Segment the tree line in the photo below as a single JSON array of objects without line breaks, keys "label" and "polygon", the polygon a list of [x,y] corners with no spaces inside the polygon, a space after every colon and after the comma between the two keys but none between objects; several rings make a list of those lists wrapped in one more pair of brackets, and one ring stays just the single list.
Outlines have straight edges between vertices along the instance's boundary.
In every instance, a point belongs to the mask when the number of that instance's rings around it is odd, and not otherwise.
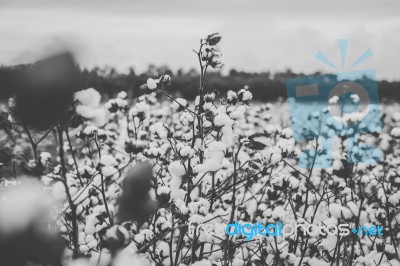
[{"label": "tree line", "polygon": [[[173,71],[166,66],[158,67],[150,65],[147,70],[142,73],[136,73],[132,67],[127,73],[119,73],[115,68],[109,67],[88,69],[86,68],[80,68],[80,75],[86,87],[92,87],[99,91],[106,99],[112,97],[120,91],[127,91],[130,97],[134,98],[141,95],[140,85],[144,84],[149,77],[156,77],[162,74],[169,74],[172,78],[172,82],[168,89],[170,94],[192,100],[197,94],[199,86],[199,74],[195,69]],[[265,101],[274,101],[287,98],[286,87],[286,81],[291,78],[308,76],[302,73],[294,73],[289,69],[282,72],[266,72],[254,73],[234,70],[236,69],[231,69],[228,74],[222,76],[221,72],[211,72],[205,81],[205,87],[207,92],[215,91],[222,94],[230,90],[239,90],[246,85],[250,87],[254,100]],[[30,65],[19,65],[10,67],[6,66],[0,66],[0,99],[7,99],[13,95],[13,81],[21,75]],[[400,81],[389,81],[383,80],[378,82],[379,93],[382,101],[400,101],[400,93],[397,92],[400,87]],[[331,79],[330,82],[336,82],[336,75],[330,75]],[[321,75],[320,71],[311,75]]]}]

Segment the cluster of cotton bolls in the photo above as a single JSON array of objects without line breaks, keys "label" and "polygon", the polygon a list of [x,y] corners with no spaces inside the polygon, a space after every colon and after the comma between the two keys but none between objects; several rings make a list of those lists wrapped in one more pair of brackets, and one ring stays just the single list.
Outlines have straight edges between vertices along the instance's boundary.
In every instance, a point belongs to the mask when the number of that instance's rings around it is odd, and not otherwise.
[{"label": "cluster of cotton bolls", "polygon": [[[310,131],[303,146],[296,145],[294,138],[300,132],[293,132],[283,117],[286,107],[277,103],[253,104],[251,88],[232,89],[223,94],[205,89],[201,83],[199,96],[192,102],[183,98],[174,98],[167,93],[172,77],[163,75],[157,78],[151,77],[140,87],[143,95],[131,100],[124,91],[102,105],[101,94],[92,88],[79,91],[73,97],[74,122],[58,123],[55,135],[50,128],[43,138],[49,137],[48,150],[33,143],[33,148],[19,143],[30,141],[28,134],[13,128],[19,138],[10,154],[22,157],[34,150],[34,160],[30,157],[23,170],[39,180],[29,190],[21,184],[15,164],[0,149],[0,169],[5,178],[0,181],[0,200],[0,247],[11,254],[35,241],[40,244],[34,249],[40,256],[27,252],[21,255],[21,259],[31,261],[40,258],[41,265],[60,265],[59,260],[68,266],[183,265],[205,266],[222,265],[399,265],[400,175],[400,112],[389,108],[381,111],[385,114],[382,132],[357,137],[368,146],[375,145],[381,149],[382,164],[366,165],[348,159],[359,151],[353,150],[348,155],[340,133],[342,129],[334,120],[328,119],[318,135]],[[308,234],[301,228],[293,235],[256,236],[250,241],[243,235],[228,236],[225,231],[226,225],[236,223],[243,224],[269,224],[330,225],[349,224],[350,228],[377,226],[384,228],[383,236],[356,237],[352,235]],[[320,169],[315,167],[301,168],[296,162],[302,148],[315,149],[311,156],[325,156],[321,148],[322,138],[340,135],[331,159],[333,167]],[[202,40],[198,54],[203,68],[219,68],[221,55],[217,46],[221,39],[220,34],[211,34]],[[328,114],[325,110],[303,119],[320,119]],[[28,242],[20,242],[19,232],[29,232]],[[8,114],[1,114],[2,124],[13,121]],[[40,252],[43,247],[59,259]],[[340,99],[332,98],[329,103],[334,104]],[[4,169],[15,175],[7,175]]]}]

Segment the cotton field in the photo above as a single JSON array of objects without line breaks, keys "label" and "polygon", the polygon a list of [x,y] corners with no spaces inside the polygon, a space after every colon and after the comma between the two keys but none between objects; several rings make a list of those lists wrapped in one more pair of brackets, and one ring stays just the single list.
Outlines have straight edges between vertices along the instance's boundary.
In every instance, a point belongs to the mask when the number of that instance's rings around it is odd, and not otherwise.
[{"label": "cotton field", "polygon": [[[400,113],[396,104],[381,107],[383,127],[381,132],[368,135],[364,140],[382,150],[382,163],[363,164],[353,160],[344,150],[344,139],[336,138],[332,168],[316,168],[312,162],[307,169],[298,165],[298,155],[306,146],[314,150],[312,161],[320,155],[318,134],[300,144],[293,139],[287,102],[265,103],[252,103],[252,88],[247,87],[222,95],[203,86],[207,71],[221,67],[221,56],[218,47],[222,37],[218,34],[211,34],[202,40],[194,58],[198,60],[201,73],[198,97],[194,102],[168,95],[168,86],[174,86],[170,76],[151,77],[141,86],[142,96],[130,100],[123,90],[115,98],[105,101],[95,87],[69,93],[68,86],[61,86],[62,93],[49,94],[47,90],[36,91],[35,98],[26,99],[25,91],[20,91],[3,106],[0,116],[1,141],[0,152],[0,265],[128,266],[165,265],[223,266],[266,265],[399,265],[400,175],[399,163]],[[348,224],[349,229],[376,226],[383,228],[383,236],[370,234],[308,233],[300,227],[291,235],[265,236],[256,235],[249,241],[244,234],[231,235],[226,232],[227,225],[235,222],[243,224],[295,224],[299,225],[322,224],[327,227]],[[190,230],[200,225],[209,225],[210,230]]]}]

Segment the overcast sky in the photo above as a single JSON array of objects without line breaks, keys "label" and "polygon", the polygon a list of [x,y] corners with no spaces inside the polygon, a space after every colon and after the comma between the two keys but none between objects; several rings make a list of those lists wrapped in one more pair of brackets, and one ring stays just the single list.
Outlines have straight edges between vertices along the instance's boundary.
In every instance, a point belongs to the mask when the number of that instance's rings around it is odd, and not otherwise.
[{"label": "overcast sky", "polygon": [[200,38],[214,32],[220,32],[223,36],[221,47],[225,69],[235,68],[239,70],[254,71],[276,71],[288,68],[308,73],[318,70],[326,72],[335,72],[314,59],[316,52],[321,51],[335,63],[340,66],[340,58],[337,42],[339,38],[347,38],[349,42],[347,62],[351,64],[369,47],[373,52],[373,56],[355,69],[375,68],[379,79],[383,78],[400,80],[400,1],[396,0],[323,1],[319,0],[301,1],[275,0],[246,1],[228,0],[210,0],[194,1],[184,0],[140,1],[136,0],[116,1],[60,1],[48,0],[38,1],[26,0],[0,1],[0,64],[8,65],[29,62],[36,59],[42,53],[60,45],[66,46],[74,50],[80,63],[88,67],[110,65],[124,71],[132,65],[138,72],[146,69],[148,64],[167,64],[175,70],[181,68],[188,69],[196,65],[196,59],[192,50],[197,47]]}]

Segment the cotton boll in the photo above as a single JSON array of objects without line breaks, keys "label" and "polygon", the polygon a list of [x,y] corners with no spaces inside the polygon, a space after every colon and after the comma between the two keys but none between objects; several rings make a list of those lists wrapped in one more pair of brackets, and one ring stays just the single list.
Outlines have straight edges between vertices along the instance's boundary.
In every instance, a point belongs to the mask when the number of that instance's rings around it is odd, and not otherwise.
[{"label": "cotton boll", "polygon": [[76,108],[76,113],[83,117],[90,123],[100,127],[106,123],[107,119],[107,114],[105,109],[101,108],[100,104],[101,96],[97,91],[92,88],[80,91],[74,94],[74,98],[79,102]]},{"label": "cotton boll", "polygon": [[65,200],[66,198],[66,192],[64,184],[60,181],[59,181],[55,183],[52,188],[52,194],[55,199],[59,201]]},{"label": "cotton boll", "polygon": [[180,194],[179,189],[181,184],[181,180],[182,176],[186,174],[186,172],[185,168],[181,163],[180,161],[175,161],[169,164],[168,170],[171,176],[171,179],[169,184],[171,188],[171,197],[172,199],[176,199],[180,198]]},{"label": "cotton boll", "polygon": [[243,164],[251,159],[248,153],[244,152],[245,151],[240,151],[238,155],[238,161],[241,163],[239,164]]},{"label": "cotton boll", "polygon": [[184,108],[188,106],[188,104],[187,100],[186,100],[182,98],[178,98],[172,103],[172,107],[175,111],[179,111],[184,110]]},{"label": "cotton boll", "polygon": [[187,158],[192,158],[194,156],[195,152],[196,151],[189,146],[185,146],[180,149],[179,148],[179,153],[182,157]]},{"label": "cotton boll", "polygon": [[101,108],[99,108],[94,110],[93,111],[93,116],[92,118],[88,120],[88,123],[95,125],[99,127],[101,127],[105,125],[108,119],[108,117],[106,112],[107,111]]},{"label": "cotton boll", "polygon": [[106,230],[105,234],[102,237],[105,247],[113,253],[117,250],[119,250],[127,246],[130,242],[130,235],[126,228],[123,226],[119,225],[115,225],[110,228]]},{"label": "cotton boll", "polygon": [[329,99],[329,104],[331,104],[332,105],[337,103],[339,99],[340,98],[336,95],[335,95]]},{"label": "cotton boll", "polygon": [[151,264],[149,260],[141,254],[131,255],[124,252],[120,252],[114,260],[113,266],[151,266]]},{"label": "cotton boll", "polygon": [[397,206],[400,202],[400,192],[397,192],[392,195],[388,197],[390,198],[388,199],[389,201],[393,206]]},{"label": "cotton boll", "polygon": [[100,163],[105,166],[114,166],[117,162],[114,157],[114,156],[107,154],[103,155],[101,157]]},{"label": "cotton boll", "polygon": [[287,139],[291,138],[292,136],[292,130],[289,128],[284,128],[281,133],[281,136]]},{"label": "cotton boll", "polygon": [[229,115],[232,120],[238,120],[244,117],[244,114],[241,112],[236,110],[236,111],[231,112],[230,115]]},{"label": "cotton boll", "polygon": [[40,182],[29,179],[19,178],[19,184],[13,187],[2,189],[0,203],[0,238],[1,262],[7,262],[7,265],[28,265],[27,261],[43,264],[50,264],[59,265],[65,244],[56,232],[49,228],[49,223],[55,223],[52,219],[52,200],[43,189]]},{"label": "cotton boll", "polygon": [[358,216],[359,210],[358,205],[357,207],[356,203],[352,202],[348,202],[347,205],[350,210],[353,214],[354,216]]},{"label": "cotton boll", "polygon": [[252,217],[253,217],[255,212],[257,209],[258,203],[256,199],[251,199],[253,200],[248,201],[246,205],[246,212]]},{"label": "cotton boll", "polygon": [[0,202],[0,235],[4,236],[12,233],[22,231],[31,223],[35,223],[38,221],[42,220],[41,213],[46,213],[51,204],[50,198],[44,194],[38,182],[34,182],[29,180],[23,180],[21,185],[16,186],[2,192],[2,198]]},{"label": "cotton boll", "polygon": [[207,120],[205,122],[204,120],[203,126],[204,128],[208,128],[212,126],[212,122],[211,122]]},{"label": "cotton boll", "polygon": [[148,89],[152,90],[156,89],[158,84],[157,83],[154,79],[150,78],[148,79],[146,84],[147,84]]},{"label": "cotton boll", "polygon": [[191,265],[193,266],[212,266],[212,265],[211,261],[204,259],[205,260],[197,261],[196,262]]},{"label": "cotton boll", "polygon": [[221,168],[222,165],[221,165],[225,155],[226,145],[222,142],[218,142],[216,141],[211,143],[205,152],[205,154],[206,160],[201,164],[196,165],[192,168],[195,173],[212,171],[216,171]]},{"label": "cotton boll", "polygon": [[159,122],[150,127],[150,131],[153,133],[156,138],[163,139],[161,140],[167,139],[168,135],[168,132],[166,128],[163,123]]},{"label": "cotton boll", "polygon": [[252,98],[253,97],[252,93],[245,88],[243,89],[242,89],[238,92],[238,96],[239,100],[246,104],[248,104]]},{"label": "cotton boll", "polygon": [[186,141],[189,141],[193,139],[193,133],[194,132],[190,131],[189,132],[183,135],[183,139]]},{"label": "cotton boll", "polygon": [[174,161],[173,163],[172,161],[168,167],[168,170],[172,176],[181,177],[184,175],[185,175],[186,171],[184,165],[179,161]]},{"label": "cotton boll", "polygon": [[219,114],[214,117],[214,124],[217,126],[224,127],[222,126],[227,126],[231,127],[233,124],[233,122],[227,114],[223,113],[221,114]]},{"label": "cotton boll", "polygon": [[324,250],[327,250],[332,252],[335,248],[337,242],[337,238],[338,237],[329,235],[320,243],[321,248],[324,248]]},{"label": "cotton boll", "polygon": [[94,234],[96,231],[95,224],[92,222],[86,222],[86,224],[84,230],[86,234]]},{"label": "cotton boll", "polygon": [[193,115],[188,112],[184,112],[180,117],[180,121],[182,125],[187,126],[189,126],[192,122],[193,124],[194,119]]},{"label": "cotton boll", "polygon": [[87,259],[81,258],[80,259],[76,259],[70,262],[67,266],[94,266],[94,264],[90,263],[91,262]]},{"label": "cotton boll", "polygon": [[231,90],[227,92],[227,102],[228,104],[232,104],[235,105],[237,103],[238,97],[236,93],[233,91]]},{"label": "cotton boll", "polygon": [[234,144],[234,140],[233,131],[232,127],[227,125],[228,126],[223,126],[220,131],[221,131],[222,135],[221,138],[221,142],[222,142],[228,147],[232,146]]},{"label": "cotton boll", "polygon": [[276,164],[281,161],[282,157],[281,153],[279,152],[275,153],[273,153],[271,157],[271,160],[270,160],[272,164]]},{"label": "cotton boll", "polygon": [[390,135],[395,138],[400,138],[400,127],[394,127],[391,131]]},{"label": "cotton boll", "polygon": [[353,217],[354,215],[349,208],[342,206],[342,210],[341,210],[343,218],[345,219],[349,219]]},{"label": "cotton boll", "polygon": [[216,109],[214,105],[210,102],[206,102],[205,104],[204,102],[203,109],[206,113],[207,112],[212,111]]},{"label": "cotton boll", "polygon": [[86,245],[80,245],[79,247],[79,251],[84,254],[85,254],[89,251],[89,247]]},{"label": "cotton boll", "polygon": [[94,239],[87,244],[87,245],[90,249],[94,249],[97,248],[98,243],[96,239]]},{"label": "cotton boll", "polygon": [[237,107],[236,110],[236,111],[240,112],[244,114],[246,111],[246,106],[245,105],[241,105]]},{"label": "cotton boll", "polygon": [[92,88],[90,88],[88,89],[79,91],[74,94],[74,99],[78,101],[83,105],[92,108],[96,108],[100,105],[101,97],[100,93],[96,90]]},{"label": "cotton boll", "polygon": [[336,203],[331,203],[329,206],[329,211],[332,216],[337,219],[341,219],[342,217],[342,206]]},{"label": "cotton boll", "polygon": [[270,162],[270,163],[275,164],[279,162],[282,158],[282,150],[278,147],[268,147],[268,148],[262,151],[261,153],[265,161]]},{"label": "cotton boll", "polygon": [[47,165],[45,164],[48,163],[51,159],[51,154],[47,152],[41,152],[40,155],[40,160],[43,165]]},{"label": "cotton boll", "polygon": [[160,241],[156,247],[156,250],[157,254],[161,257],[169,257],[169,244],[164,241]]},{"label": "cotton boll", "polygon": [[110,166],[106,166],[101,168],[101,173],[102,173],[104,177],[109,177],[113,176],[118,173],[118,169],[114,168],[116,167]]}]

